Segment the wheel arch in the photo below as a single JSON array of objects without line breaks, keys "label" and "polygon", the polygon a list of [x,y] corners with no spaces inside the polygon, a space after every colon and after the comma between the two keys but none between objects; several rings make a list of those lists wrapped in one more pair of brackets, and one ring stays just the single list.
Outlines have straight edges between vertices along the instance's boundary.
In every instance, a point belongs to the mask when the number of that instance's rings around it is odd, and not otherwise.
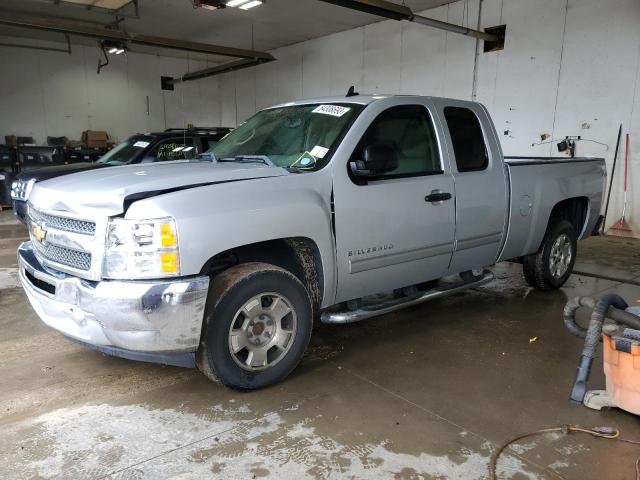
[{"label": "wheel arch", "polygon": [[214,255],[205,262],[200,273],[213,278],[229,268],[243,263],[254,262],[263,262],[278,266],[290,272],[298,278],[306,288],[309,295],[315,312],[320,308],[325,290],[324,279],[324,268],[319,248],[315,241],[306,237],[286,237],[237,246]]},{"label": "wheel arch", "polygon": [[554,222],[560,220],[565,220],[572,224],[578,238],[582,238],[589,219],[589,215],[590,201],[588,197],[584,196],[579,196],[562,200],[555,204],[550,213],[547,223],[547,229]]}]

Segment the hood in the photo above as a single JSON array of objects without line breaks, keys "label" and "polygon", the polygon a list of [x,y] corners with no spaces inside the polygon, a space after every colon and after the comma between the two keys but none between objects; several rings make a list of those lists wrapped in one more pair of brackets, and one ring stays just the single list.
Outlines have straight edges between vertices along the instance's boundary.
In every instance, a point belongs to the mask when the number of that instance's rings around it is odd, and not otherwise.
[{"label": "hood", "polygon": [[146,193],[160,194],[164,191],[173,191],[218,183],[290,175],[286,169],[258,164],[195,162],[178,161],[157,164],[121,166],[90,171],[58,177],[35,185],[28,201],[37,208],[62,212],[67,212],[82,218],[94,218],[98,216],[111,216],[123,213],[125,209],[125,199],[139,197]]},{"label": "hood", "polygon": [[78,163],[63,165],[51,166],[25,171],[18,176],[18,179],[25,180],[35,179],[37,181],[41,181],[69,174],[106,167],[110,165],[87,162],[80,162]]}]

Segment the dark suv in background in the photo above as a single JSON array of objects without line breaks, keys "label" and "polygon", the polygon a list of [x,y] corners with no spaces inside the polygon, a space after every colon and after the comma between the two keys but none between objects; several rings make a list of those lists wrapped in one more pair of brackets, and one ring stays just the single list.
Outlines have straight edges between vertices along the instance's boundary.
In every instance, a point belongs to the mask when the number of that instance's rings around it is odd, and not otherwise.
[{"label": "dark suv in background", "polygon": [[200,154],[206,152],[231,131],[231,128],[222,127],[214,128],[206,128],[196,127],[191,129],[169,129],[163,132],[140,134],[134,135],[116,146],[95,162],[84,162],[45,167],[24,171],[18,175],[12,185],[11,194],[13,208],[16,215],[21,221],[25,222],[27,200],[33,185],[37,182],[73,173],[107,167],[177,160],[194,159]]}]

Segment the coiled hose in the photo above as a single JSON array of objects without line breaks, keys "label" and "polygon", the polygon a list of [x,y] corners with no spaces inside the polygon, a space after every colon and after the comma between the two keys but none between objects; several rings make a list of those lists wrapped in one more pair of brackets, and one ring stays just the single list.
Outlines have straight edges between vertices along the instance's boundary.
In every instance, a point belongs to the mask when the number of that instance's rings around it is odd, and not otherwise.
[{"label": "coiled hose", "polygon": [[[573,334],[585,340],[573,387],[570,396],[572,400],[582,402],[586,392],[586,384],[597,345],[601,339],[603,322],[606,316],[621,324],[623,324],[635,329],[640,329],[640,318],[624,310],[628,308],[628,304],[619,295],[609,294],[600,298],[597,302],[589,297],[578,297],[571,300],[565,305],[563,315],[566,328]],[[586,330],[575,322],[576,311],[581,307],[593,309],[589,326]]]}]

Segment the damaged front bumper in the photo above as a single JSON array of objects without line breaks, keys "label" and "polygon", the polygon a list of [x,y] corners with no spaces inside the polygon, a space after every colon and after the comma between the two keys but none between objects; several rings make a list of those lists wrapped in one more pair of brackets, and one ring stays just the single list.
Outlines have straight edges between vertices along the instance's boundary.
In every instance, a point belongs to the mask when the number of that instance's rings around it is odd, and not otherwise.
[{"label": "damaged front bumper", "polygon": [[188,367],[195,367],[195,353],[199,343],[209,282],[209,277],[202,276],[164,281],[110,281],[90,282],[43,267],[38,260],[30,242],[25,242],[19,247],[18,256],[20,280],[31,304],[43,322],[70,338],[92,348],[108,354],[130,359]]}]

